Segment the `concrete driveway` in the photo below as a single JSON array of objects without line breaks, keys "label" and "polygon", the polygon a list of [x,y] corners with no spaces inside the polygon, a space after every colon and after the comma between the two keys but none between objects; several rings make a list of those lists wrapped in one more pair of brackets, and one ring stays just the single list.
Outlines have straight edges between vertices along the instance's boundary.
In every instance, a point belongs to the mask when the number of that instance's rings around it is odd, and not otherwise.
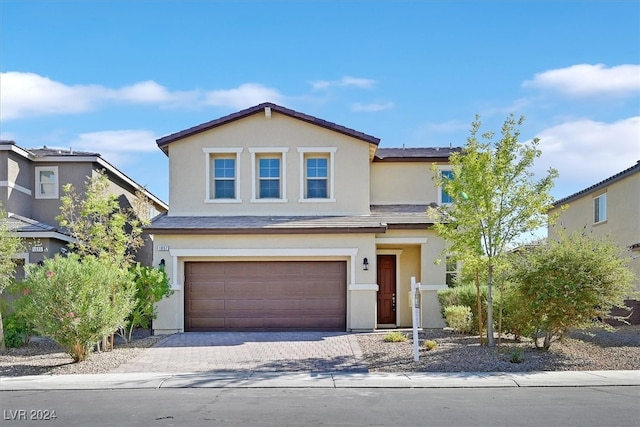
[{"label": "concrete driveway", "polygon": [[120,366],[113,373],[155,372],[162,373],[180,373],[214,371],[289,372],[367,372],[367,368],[362,359],[362,353],[354,335],[342,332],[214,332],[208,333],[191,332],[171,335],[146,350],[141,356]]}]

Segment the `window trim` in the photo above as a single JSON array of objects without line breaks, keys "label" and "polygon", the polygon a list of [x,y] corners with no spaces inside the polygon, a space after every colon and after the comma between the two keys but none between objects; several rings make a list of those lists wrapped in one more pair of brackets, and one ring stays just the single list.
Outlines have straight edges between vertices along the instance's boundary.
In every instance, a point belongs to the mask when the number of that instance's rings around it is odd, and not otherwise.
[{"label": "window trim", "polygon": [[[337,150],[337,147],[298,147],[300,163],[300,186],[299,203],[336,203],[335,192],[335,154]],[[328,157],[327,185],[328,197],[326,198],[306,198],[306,182],[307,178],[306,173],[306,159],[315,154],[324,157]]]},{"label": "window trim", "polygon": [[[287,182],[286,178],[287,174],[286,163],[286,155],[289,151],[289,147],[252,147],[247,150],[251,153],[252,182],[251,187],[251,203],[287,203]],[[259,198],[259,187],[258,183],[260,178],[259,173],[259,158],[269,158],[269,155],[280,158],[280,198]]]},{"label": "window trim", "polygon": [[[444,191],[442,187],[443,186],[439,186],[437,190],[438,194],[438,205],[441,206],[446,206],[451,205],[452,202],[443,202],[443,195]],[[438,172],[441,176],[443,172],[452,172],[453,174],[453,168],[449,166],[438,167]]]},{"label": "window trim", "polygon": [[[607,201],[606,192],[605,192],[593,197],[593,221],[594,225],[601,224],[607,222]],[[598,211],[599,216],[597,221],[596,214],[596,202],[600,208],[600,200],[603,200],[602,206],[604,207],[604,215],[602,215],[602,212]],[[605,217],[603,219],[599,219],[599,218]]]},{"label": "window trim", "polygon": [[[205,196],[204,203],[241,203],[242,200],[240,196],[241,166],[240,155],[244,149],[241,147],[231,147],[227,148],[203,148],[205,163],[206,178],[205,183]],[[213,164],[213,160],[217,157],[223,157],[226,156],[232,156],[235,160],[235,198],[231,199],[216,199],[215,197],[211,198],[212,180],[216,177],[212,176]]]},{"label": "window trim", "polygon": [[[35,199],[59,199],[59,166],[35,166]],[[54,180],[53,187],[54,189],[53,194],[50,195],[42,193],[41,188],[40,171],[52,171],[54,176]]]}]

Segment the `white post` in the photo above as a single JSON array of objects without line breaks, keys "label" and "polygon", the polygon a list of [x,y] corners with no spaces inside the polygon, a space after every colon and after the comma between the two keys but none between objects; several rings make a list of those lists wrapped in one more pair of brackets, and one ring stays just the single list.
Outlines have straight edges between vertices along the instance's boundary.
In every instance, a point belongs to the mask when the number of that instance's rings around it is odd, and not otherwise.
[{"label": "white post", "polygon": [[411,289],[413,297],[412,312],[413,334],[413,338],[414,360],[416,363],[419,359],[419,345],[418,328],[420,324],[420,296],[419,291],[420,287],[420,283],[416,283],[415,277],[411,277]]}]

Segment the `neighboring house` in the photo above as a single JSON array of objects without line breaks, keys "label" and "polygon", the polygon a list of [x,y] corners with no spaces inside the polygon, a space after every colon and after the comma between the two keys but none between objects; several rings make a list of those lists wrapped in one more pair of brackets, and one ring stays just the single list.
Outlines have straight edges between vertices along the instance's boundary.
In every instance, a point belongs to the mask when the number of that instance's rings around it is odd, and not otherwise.
[{"label": "neighboring house", "polygon": [[165,264],[174,294],[158,304],[158,317],[154,322],[154,333],[169,333],[179,331],[314,329],[340,331],[412,326],[412,314],[409,299],[411,276],[421,283],[421,327],[444,327],[435,291],[446,286],[446,263],[435,264],[446,244],[433,232],[426,207],[445,201],[447,196],[433,185],[431,165],[435,162],[447,171],[449,154],[458,148],[378,148],[379,138],[270,103],[266,103],[157,139],[158,146],[170,159],[170,211],[156,218],[147,230],[154,235],[154,265]]},{"label": "neighboring house", "polygon": [[[558,214],[557,224],[549,229],[549,238],[556,237],[559,229],[564,229],[570,232],[577,231],[584,231],[595,236],[608,236],[625,250],[622,255],[630,258],[629,265],[635,275],[635,290],[640,292],[640,160],[635,165],[617,174],[583,190],[555,202],[550,214]],[[633,300],[628,300],[627,305],[634,308],[631,320],[635,323],[640,323],[640,302],[637,297]],[[567,205],[566,210],[560,210],[563,205]]]},{"label": "neighboring house", "polygon": [[[99,171],[104,170],[110,182],[110,192],[118,197],[122,206],[128,207],[134,199],[137,190],[143,190],[150,203],[150,218],[167,210],[169,206],[103,159],[100,154],[48,148],[26,149],[19,146],[12,141],[0,141],[0,202],[4,210],[8,212],[9,227],[25,240],[26,253],[18,254],[18,279],[24,274],[21,266],[25,263],[36,263],[66,250],[66,245],[74,240],[58,224],[55,218],[60,212],[62,188],[66,183],[72,183],[78,192],[84,192],[85,182]],[[138,252],[137,259],[148,266],[151,262],[152,245],[148,244]]]}]

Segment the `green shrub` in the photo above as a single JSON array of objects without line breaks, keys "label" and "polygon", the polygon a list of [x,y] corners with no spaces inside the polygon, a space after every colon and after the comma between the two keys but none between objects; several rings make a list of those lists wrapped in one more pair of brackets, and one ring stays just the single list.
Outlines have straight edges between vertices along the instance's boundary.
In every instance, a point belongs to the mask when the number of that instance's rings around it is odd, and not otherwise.
[{"label": "green shrub", "polygon": [[407,339],[406,335],[400,332],[396,331],[392,332],[390,332],[384,335],[384,342],[403,342],[407,341]]},{"label": "green shrub", "polygon": [[15,311],[6,316],[3,316],[3,324],[5,343],[8,348],[15,348],[29,343],[30,339],[33,334],[33,327],[29,321],[24,316]]},{"label": "green shrub", "polygon": [[24,313],[33,324],[37,332],[54,340],[73,358],[74,362],[85,360],[96,342],[125,325],[125,320],[134,306],[134,294],[135,290],[132,274],[125,269],[117,268],[106,258],[87,256],[81,259],[74,253],[67,258],[61,257],[45,260],[43,266],[31,265],[27,266],[27,277],[23,283],[25,289],[24,302]]},{"label": "green shrub", "polygon": [[510,362],[513,363],[522,363],[524,360],[524,353],[522,349],[518,347],[512,347],[510,351]]},{"label": "green shrub", "polygon": [[460,333],[469,333],[473,328],[472,320],[473,320],[471,309],[467,306],[457,305],[446,307],[445,312],[445,321],[448,326]]},{"label": "green shrub", "polygon": [[127,318],[128,335],[125,337],[127,341],[131,341],[131,337],[134,327],[140,327],[147,328],[151,326],[151,321],[156,318],[155,304],[165,297],[170,296],[173,292],[171,291],[168,278],[163,268],[156,268],[144,266],[137,264],[130,270],[134,276],[135,288],[135,306]]},{"label": "green shrub", "polygon": [[428,352],[436,348],[437,346],[437,342],[433,340],[425,340],[424,343],[424,345]]},{"label": "green shrub", "polygon": [[[441,308],[441,314],[446,320],[446,315],[445,311],[447,307],[454,306],[466,306],[471,309],[472,319],[470,332],[478,333],[477,295],[477,291],[474,284],[467,284],[441,290],[437,293]],[[483,315],[483,328],[486,328],[487,286],[480,286],[481,296],[481,300]]]},{"label": "green shrub", "polygon": [[517,285],[517,297],[525,308],[523,312],[527,314],[527,324],[532,325],[533,336],[538,347],[537,334],[541,333],[544,337],[543,348],[548,350],[552,342],[561,337],[570,328],[583,328],[593,326],[594,319],[606,318],[612,307],[624,305],[624,300],[633,290],[633,274],[628,268],[628,259],[621,256],[622,250],[609,240],[603,240],[578,233],[568,235],[560,234],[558,241],[550,241],[547,246],[535,248],[522,254],[512,266],[512,279]]}]

